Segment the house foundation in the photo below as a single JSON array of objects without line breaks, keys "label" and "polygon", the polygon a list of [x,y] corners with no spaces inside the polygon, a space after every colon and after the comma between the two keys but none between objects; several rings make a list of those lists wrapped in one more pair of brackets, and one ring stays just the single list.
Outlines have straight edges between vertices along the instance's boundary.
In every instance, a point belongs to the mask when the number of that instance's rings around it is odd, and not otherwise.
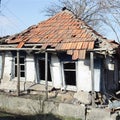
[{"label": "house foundation", "polygon": [[111,111],[107,108],[101,109],[103,108],[94,108],[86,106],[82,104],[74,104],[66,102],[62,102],[54,101],[53,100],[49,98],[47,101],[43,100],[41,96],[37,97],[33,99],[33,98],[34,97],[30,98],[23,96],[25,97],[19,97],[2,94],[0,96],[0,109],[5,112],[8,112],[21,115],[25,114],[26,115],[32,115],[44,113],[51,113],[55,115],[65,116],[68,117],[81,118],[83,120],[116,120],[116,118],[119,116],[116,113],[111,115],[110,112]]}]

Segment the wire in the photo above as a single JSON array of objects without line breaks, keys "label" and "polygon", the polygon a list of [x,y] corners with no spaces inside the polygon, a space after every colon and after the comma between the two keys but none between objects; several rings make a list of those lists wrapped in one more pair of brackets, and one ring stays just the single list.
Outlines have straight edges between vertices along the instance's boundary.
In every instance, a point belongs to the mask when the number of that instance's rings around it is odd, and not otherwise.
[{"label": "wire", "polygon": [[17,30],[21,30],[20,29],[15,23],[16,22],[14,22],[2,13],[1,13],[4,18],[8,21],[8,22],[13,23],[11,24],[15,26]]},{"label": "wire", "polygon": [[[4,6],[6,6],[10,0],[8,0],[4,4],[1,2],[1,11],[3,11],[5,7]],[[5,5],[3,6],[3,5]]]},{"label": "wire", "polygon": [[28,26],[17,16],[7,7],[3,4],[3,6],[7,9],[9,13],[13,15],[18,21],[22,23],[22,26],[23,24],[26,28]]},{"label": "wire", "polygon": [[[9,9],[8,8],[6,5],[10,0],[7,0],[4,4],[2,3],[1,5],[1,0],[0,1],[0,16],[2,16],[10,23],[12,24],[7,26],[8,28],[9,30],[9,28],[12,29],[14,28],[15,29],[18,31],[21,31],[21,27],[20,29],[19,25],[15,24],[15,22],[8,17],[8,16],[3,13],[3,9],[7,9],[8,12],[22,24],[23,27],[23,24],[26,28],[28,26],[19,18]],[[3,27],[2,26],[1,34],[3,34],[3,33],[2,30],[3,32]],[[2,23],[2,21],[0,22]],[[1,6],[2,6],[2,7],[1,8]],[[1,25],[2,25],[3,24],[1,24]],[[12,26],[11,27],[11,25],[12,25]]]}]

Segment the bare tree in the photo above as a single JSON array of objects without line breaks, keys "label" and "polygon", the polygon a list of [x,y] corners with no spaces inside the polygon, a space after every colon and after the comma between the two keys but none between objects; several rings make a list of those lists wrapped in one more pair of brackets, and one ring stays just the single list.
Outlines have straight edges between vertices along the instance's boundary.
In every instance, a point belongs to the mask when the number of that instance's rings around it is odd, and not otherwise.
[{"label": "bare tree", "polygon": [[102,31],[106,31],[111,30],[112,32],[116,37],[117,41],[119,41],[120,43],[120,38],[118,36],[120,33],[119,34],[120,20],[120,0],[58,0],[58,3],[52,3],[51,6],[47,7],[45,10],[47,16],[52,16],[58,12],[61,11],[62,8],[65,7],[71,11],[72,12],[73,12],[76,17],[79,18],[84,21],[89,25],[93,27],[93,28],[99,32],[104,35],[107,33]]}]

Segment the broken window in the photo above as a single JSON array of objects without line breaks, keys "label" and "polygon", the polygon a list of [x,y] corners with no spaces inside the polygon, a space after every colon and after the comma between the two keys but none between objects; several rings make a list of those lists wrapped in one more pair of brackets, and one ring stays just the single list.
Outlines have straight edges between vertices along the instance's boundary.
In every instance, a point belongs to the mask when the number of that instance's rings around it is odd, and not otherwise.
[{"label": "broken window", "polygon": [[74,85],[75,87],[76,83],[76,71],[75,62],[71,62],[67,63],[68,62],[64,63],[63,62],[64,74],[65,84],[68,85]]},{"label": "broken window", "polygon": [[[20,64],[19,62],[20,68],[20,77],[25,77],[25,57],[24,56],[20,56],[19,60]],[[17,61],[17,57],[15,57],[15,77],[17,77],[17,66],[18,68]]]},{"label": "broken window", "polygon": [[[39,76],[40,80],[45,80],[45,59],[40,59],[39,62]],[[50,68],[50,64],[48,60],[48,81],[52,81],[51,79]]]}]

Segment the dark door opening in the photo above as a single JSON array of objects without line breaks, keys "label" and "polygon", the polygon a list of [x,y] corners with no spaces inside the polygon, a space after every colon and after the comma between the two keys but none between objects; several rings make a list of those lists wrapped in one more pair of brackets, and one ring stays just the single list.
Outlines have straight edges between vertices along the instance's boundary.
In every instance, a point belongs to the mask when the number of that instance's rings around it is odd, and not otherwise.
[{"label": "dark door opening", "polygon": [[[44,80],[45,82],[45,60],[39,60],[39,76],[40,80]],[[50,64],[48,60],[48,81],[52,81],[51,78],[50,68]]]},{"label": "dark door opening", "polygon": [[114,71],[106,69],[106,85],[105,86],[107,91],[110,92],[114,91],[115,89],[114,83],[115,85],[114,76]]},{"label": "dark door opening", "polygon": [[71,85],[76,86],[76,72],[75,63],[65,63],[63,64],[64,68],[64,72],[65,84],[67,85]]}]

